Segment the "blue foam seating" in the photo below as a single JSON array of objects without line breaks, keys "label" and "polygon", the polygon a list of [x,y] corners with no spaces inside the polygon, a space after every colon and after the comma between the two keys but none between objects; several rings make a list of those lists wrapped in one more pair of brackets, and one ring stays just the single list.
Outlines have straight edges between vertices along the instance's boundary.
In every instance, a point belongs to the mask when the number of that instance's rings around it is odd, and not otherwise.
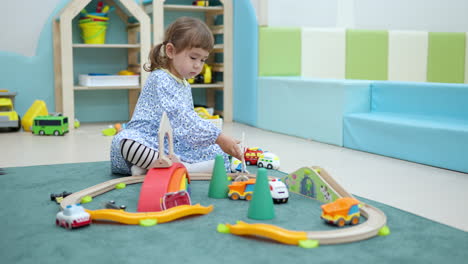
[{"label": "blue foam seating", "polygon": [[343,146],[350,148],[444,168],[468,173],[468,85],[464,84],[423,83],[406,82],[377,81],[370,84],[370,110],[344,114]]},{"label": "blue foam seating", "polygon": [[369,87],[370,81],[354,80],[316,79],[299,77],[259,77],[258,86],[258,108],[257,127],[277,132],[336,145],[343,146],[343,117],[344,113],[363,111],[369,108]]}]

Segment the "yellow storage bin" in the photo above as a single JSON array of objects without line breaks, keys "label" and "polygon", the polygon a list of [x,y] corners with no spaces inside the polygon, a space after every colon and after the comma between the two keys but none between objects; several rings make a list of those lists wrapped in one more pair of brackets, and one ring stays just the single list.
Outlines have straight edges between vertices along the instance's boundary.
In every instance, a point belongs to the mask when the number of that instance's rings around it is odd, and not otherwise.
[{"label": "yellow storage bin", "polygon": [[41,100],[35,100],[31,107],[28,110],[22,119],[22,126],[24,131],[31,131],[34,119],[37,116],[47,116],[48,112],[47,107],[45,102]]}]

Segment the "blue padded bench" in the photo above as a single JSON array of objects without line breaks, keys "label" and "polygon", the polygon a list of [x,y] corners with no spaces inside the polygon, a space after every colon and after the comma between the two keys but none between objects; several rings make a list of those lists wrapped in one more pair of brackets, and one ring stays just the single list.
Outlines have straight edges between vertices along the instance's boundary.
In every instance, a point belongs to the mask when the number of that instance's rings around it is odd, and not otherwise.
[{"label": "blue padded bench", "polygon": [[352,80],[320,79],[297,77],[258,77],[258,92],[257,127],[268,130],[336,145],[343,146],[343,114],[351,112],[364,112],[370,108],[369,95],[370,81]]},{"label": "blue padded bench", "polygon": [[370,84],[371,108],[367,111],[344,114],[344,123],[343,142],[345,147],[430,165],[468,173],[468,84],[421,83],[407,82],[375,81]]}]

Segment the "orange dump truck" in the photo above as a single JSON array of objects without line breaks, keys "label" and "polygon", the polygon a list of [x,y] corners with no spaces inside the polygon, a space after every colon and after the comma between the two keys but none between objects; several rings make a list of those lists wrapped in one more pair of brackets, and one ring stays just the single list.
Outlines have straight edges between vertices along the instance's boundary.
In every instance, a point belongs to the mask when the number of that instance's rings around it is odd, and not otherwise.
[{"label": "orange dump truck", "polygon": [[229,184],[229,190],[228,197],[233,200],[243,199],[247,200],[251,200],[256,180],[254,179],[250,179],[246,181],[233,182],[230,186]]},{"label": "orange dump truck", "polygon": [[336,225],[341,227],[347,224],[355,225],[359,223],[360,214],[359,207],[360,202],[356,199],[351,197],[343,197],[345,198],[340,198],[333,202],[321,206],[322,210],[321,218],[328,223]]}]

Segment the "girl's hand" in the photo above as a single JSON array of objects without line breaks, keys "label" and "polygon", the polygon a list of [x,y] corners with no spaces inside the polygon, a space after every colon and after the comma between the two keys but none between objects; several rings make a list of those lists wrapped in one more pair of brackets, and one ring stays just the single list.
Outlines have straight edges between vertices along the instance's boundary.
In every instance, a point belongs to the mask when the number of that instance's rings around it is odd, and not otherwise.
[{"label": "girl's hand", "polygon": [[239,146],[237,145],[241,142],[238,140],[236,140],[222,133],[217,137],[216,144],[218,144],[224,152],[238,159],[238,160],[242,160],[243,154]]}]

